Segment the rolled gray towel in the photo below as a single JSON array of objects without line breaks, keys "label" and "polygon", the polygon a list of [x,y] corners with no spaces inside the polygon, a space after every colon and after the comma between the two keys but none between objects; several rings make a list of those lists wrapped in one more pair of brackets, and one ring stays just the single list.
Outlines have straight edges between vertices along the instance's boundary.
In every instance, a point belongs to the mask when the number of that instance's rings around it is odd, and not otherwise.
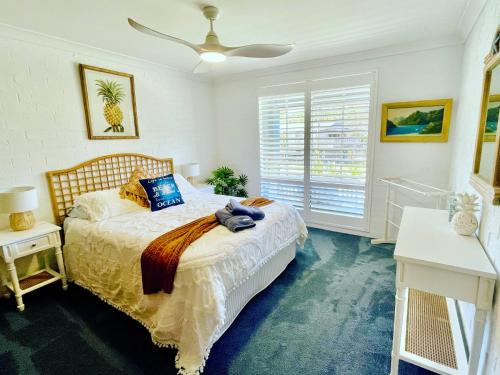
[{"label": "rolled gray towel", "polygon": [[254,220],[261,220],[265,217],[265,213],[260,208],[252,206],[247,206],[242,204],[235,199],[231,198],[229,203],[226,205],[226,209],[233,215],[245,215],[250,217]]},{"label": "rolled gray towel", "polygon": [[229,230],[233,232],[237,232],[245,229],[255,227],[255,223],[251,217],[243,215],[232,215],[226,208],[216,211],[215,215],[220,224],[226,226]]}]

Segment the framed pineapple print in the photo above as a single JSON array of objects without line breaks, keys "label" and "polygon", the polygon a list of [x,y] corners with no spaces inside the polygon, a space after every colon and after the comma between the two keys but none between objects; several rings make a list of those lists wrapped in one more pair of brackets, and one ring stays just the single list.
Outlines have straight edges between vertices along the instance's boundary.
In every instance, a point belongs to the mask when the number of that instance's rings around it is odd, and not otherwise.
[{"label": "framed pineapple print", "polygon": [[106,69],[80,64],[80,74],[88,135],[88,139],[135,139],[139,138],[138,125],[135,98],[134,79],[133,75]]}]

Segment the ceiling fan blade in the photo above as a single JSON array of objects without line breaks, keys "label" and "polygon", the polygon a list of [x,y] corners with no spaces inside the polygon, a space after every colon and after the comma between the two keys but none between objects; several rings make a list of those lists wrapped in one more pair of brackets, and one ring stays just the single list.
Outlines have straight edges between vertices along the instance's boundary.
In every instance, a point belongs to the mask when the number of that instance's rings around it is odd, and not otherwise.
[{"label": "ceiling fan blade", "polygon": [[230,47],[226,50],[225,54],[229,56],[235,56],[257,58],[268,58],[277,57],[285,54],[289,52],[293,49],[294,45],[290,44],[254,44],[238,47]]},{"label": "ceiling fan blade", "polygon": [[208,62],[202,60],[197,64],[193,70],[193,73],[196,74],[200,74],[207,73],[212,71],[212,64]]},{"label": "ceiling fan blade", "polygon": [[198,46],[194,44],[184,40],[168,35],[156,31],[138,23],[132,19],[128,17],[128,22],[131,26],[137,30],[146,34],[154,36],[160,38],[185,45],[193,49],[198,53],[200,50]]}]

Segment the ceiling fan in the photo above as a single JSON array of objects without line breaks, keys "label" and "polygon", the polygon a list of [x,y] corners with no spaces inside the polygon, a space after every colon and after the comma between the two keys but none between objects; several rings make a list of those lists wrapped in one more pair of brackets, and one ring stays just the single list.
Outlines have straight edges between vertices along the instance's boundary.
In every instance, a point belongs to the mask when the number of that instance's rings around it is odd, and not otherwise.
[{"label": "ceiling fan", "polygon": [[211,68],[209,64],[203,64],[204,62],[213,63],[221,62],[225,61],[227,57],[235,56],[255,58],[269,58],[281,56],[293,50],[293,44],[255,44],[236,47],[228,47],[220,44],[217,34],[214,32],[213,25],[219,14],[219,10],[213,6],[204,6],[203,13],[210,23],[210,30],[207,35],[203,44],[196,44],[168,35],[156,31],[138,23],[129,17],[128,22],[132,27],[141,32],[188,46],[196,52],[200,57],[202,61],[194,68],[194,73],[202,73],[207,71]]}]

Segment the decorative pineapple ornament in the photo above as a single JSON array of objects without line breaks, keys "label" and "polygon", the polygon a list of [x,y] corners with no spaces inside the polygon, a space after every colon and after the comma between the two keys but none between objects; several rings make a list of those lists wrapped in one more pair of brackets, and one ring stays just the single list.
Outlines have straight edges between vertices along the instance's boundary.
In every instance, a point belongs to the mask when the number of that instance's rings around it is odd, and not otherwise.
[{"label": "decorative pineapple ornament", "polygon": [[123,113],[119,106],[125,95],[123,91],[122,85],[114,81],[95,80],[98,88],[97,95],[101,97],[105,105],[103,111],[106,122],[110,125],[105,131],[106,132],[111,130],[114,132],[124,132],[124,128],[122,124],[123,118]]},{"label": "decorative pineapple ornament", "polygon": [[478,209],[477,210],[478,203],[475,201],[479,198],[473,194],[463,193],[465,194],[457,194],[458,203],[456,207],[457,211],[453,217],[452,222],[454,229],[458,234],[463,235],[469,236],[475,233],[478,226],[478,222],[475,213]]}]

